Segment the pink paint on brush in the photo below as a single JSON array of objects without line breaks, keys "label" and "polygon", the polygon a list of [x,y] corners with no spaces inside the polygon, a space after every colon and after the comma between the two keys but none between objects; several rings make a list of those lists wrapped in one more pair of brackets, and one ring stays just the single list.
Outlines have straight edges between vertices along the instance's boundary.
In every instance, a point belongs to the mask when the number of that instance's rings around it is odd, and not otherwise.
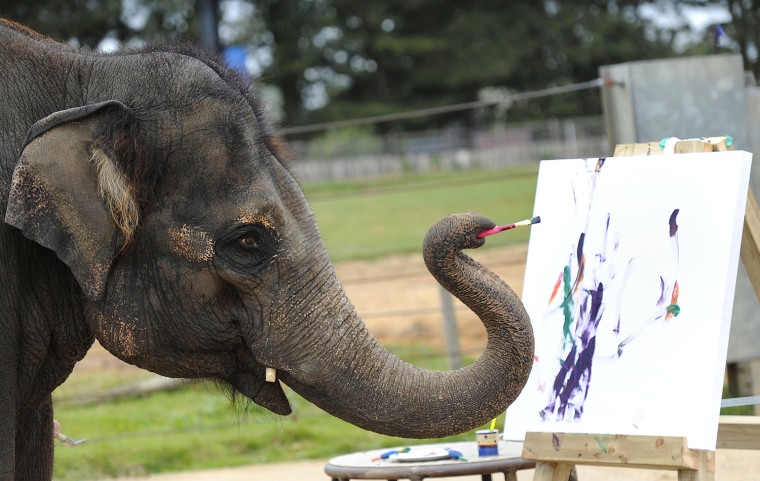
[{"label": "pink paint on brush", "polygon": [[527,219],[522,221],[511,224],[500,226],[496,226],[490,229],[481,232],[476,235],[476,238],[482,238],[521,226],[527,226],[539,223],[541,222],[540,216],[536,216],[531,219]]}]

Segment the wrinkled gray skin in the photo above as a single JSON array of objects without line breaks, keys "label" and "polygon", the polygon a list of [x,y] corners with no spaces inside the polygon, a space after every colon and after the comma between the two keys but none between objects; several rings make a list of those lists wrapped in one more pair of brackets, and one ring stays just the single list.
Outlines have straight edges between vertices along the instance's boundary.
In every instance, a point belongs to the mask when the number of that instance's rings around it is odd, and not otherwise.
[{"label": "wrinkled gray skin", "polygon": [[[488,348],[476,364],[456,371],[434,372],[415,368],[387,353],[364,327],[336,278],[304,195],[287,168],[263,119],[256,95],[214,62],[186,52],[161,49],[104,56],[70,49],[11,24],[0,21],[0,201],[6,222],[0,225],[0,427],[0,480],[50,480],[52,467],[52,390],[64,381],[95,340],[124,361],[166,376],[219,379],[259,404],[281,415],[291,412],[279,380],[330,413],[369,430],[404,437],[435,437],[461,432],[483,424],[504,410],[524,386],[533,360],[533,339],[527,315],[513,292],[494,275],[459,251],[483,245],[474,235],[494,224],[478,215],[455,215],[433,226],[425,241],[425,259],[433,275],[480,316],[488,331]],[[279,382],[264,382],[265,366],[277,368]]]}]

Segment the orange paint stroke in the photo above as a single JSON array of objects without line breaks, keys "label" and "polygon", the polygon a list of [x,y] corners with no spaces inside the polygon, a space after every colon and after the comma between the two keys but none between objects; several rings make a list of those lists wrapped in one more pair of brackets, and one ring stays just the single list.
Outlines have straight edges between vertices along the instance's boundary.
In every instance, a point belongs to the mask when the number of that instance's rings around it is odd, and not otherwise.
[{"label": "orange paint stroke", "polygon": [[[677,305],[677,301],[679,296],[679,286],[678,281],[675,281],[675,282],[671,296],[671,305]],[[665,316],[665,321],[669,320],[674,317],[674,313],[669,311],[668,311]]]},{"label": "orange paint stroke", "polygon": [[548,304],[551,304],[554,299],[559,291],[560,288],[562,283],[563,274],[561,271],[554,286],[552,293],[548,302]]}]

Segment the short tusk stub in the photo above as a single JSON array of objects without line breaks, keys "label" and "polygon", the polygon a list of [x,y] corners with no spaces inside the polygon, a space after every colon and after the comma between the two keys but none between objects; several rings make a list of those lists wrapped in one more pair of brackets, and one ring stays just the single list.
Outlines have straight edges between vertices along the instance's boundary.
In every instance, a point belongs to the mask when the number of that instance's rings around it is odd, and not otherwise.
[{"label": "short tusk stub", "polygon": [[268,382],[275,382],[276,380],[276,368],[266,367],[265,372],[265,380]]}]

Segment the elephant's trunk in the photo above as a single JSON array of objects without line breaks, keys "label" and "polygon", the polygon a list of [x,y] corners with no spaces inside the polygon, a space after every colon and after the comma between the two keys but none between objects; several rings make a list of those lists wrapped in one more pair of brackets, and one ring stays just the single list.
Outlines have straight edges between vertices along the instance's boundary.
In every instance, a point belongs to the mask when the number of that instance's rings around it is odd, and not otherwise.
[{"label": "elephant's trunk", "polygon": [[380,346],[364,326],[347,300],[343,299],[345,321],[327,335],[331,338],[321,358],[312,360],[305,376],[300,370],[282,373],[282,379],[299,393],[325,410],[360,427],[385,434],[411,438],[439,437],[466,431],[484,424],[504,411],[517,396],[527,380],[533,361],[533,334],[528,316],[514,292],[495,275],[461,252],[463,248],[479,247],[484,241],[475,237],[477,233],[494,226],[490,220],[473,214],[462,214],[446,218],[431,228],[425,240],[424,255],[429,270],[442,285],[474,311],[485,325],[488,335],[488,343],[485,351],[476,363],[458,370],[441,372],[417,368],[399,359]]}]

